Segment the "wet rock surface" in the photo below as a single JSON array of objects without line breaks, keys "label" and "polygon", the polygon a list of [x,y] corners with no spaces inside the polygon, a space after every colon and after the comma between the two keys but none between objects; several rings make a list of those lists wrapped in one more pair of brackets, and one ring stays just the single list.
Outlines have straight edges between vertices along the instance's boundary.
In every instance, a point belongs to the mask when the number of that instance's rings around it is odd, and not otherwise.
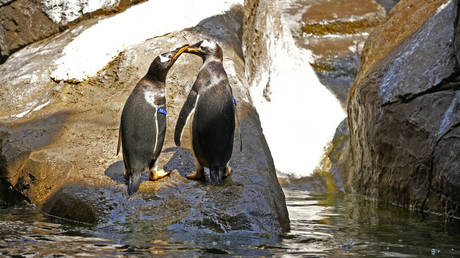
[{"label": "wet rock surface", "polygon": [[297,0],[287,8],[284,15],[296,16],[299,23],[291,25],[292,33],[300,47],[311,50],[313,55],[313,59],[311,63],[320,80],[341,102],[345,108],[348,96],[348,90],[351,86],[357,73],[360,61],[361,54],[365,40],[374,27],[380,24],[385,19],[386,15],[385,9],[373,0],[367,0],[349,1],[345,0],[335,1],[311,0]]},{"label": "wet rock surface", "polygon": [[30,44],[48,37],[66,29],[78,22],[99,15],[106,15],[121,11],[143,0],[119,0],[93,1],[72,1],[24,0],[2,0],[0,3],[0,64],[4,62],[11,54],[24,47]]},{"label": "wet rock surface", "polygon": [[458,137],[460,118],[460,90],[459,63],[456,55],[458,51],[455,44],[459,40],[458,27],[458,1],[444,0],[424,2],[404,0],[397,4],[391,12],[387,21],[372,32],[366,44],[359,73],[351,91],[348,108],[350,131],[350,141],[352,153],[351,187],[359,193],[391,203],[406,206],[410,208],[460,216],[460,169],[458,158],[460,151]]},{"label": "wet rock surface", "polygon": [[[13,187],[15,192],[26,197],[33,203],[38,204],[45,213],[77,221],[107,225],[117,224],[128,227],[139,221],[153,227],[175,231],[214,232],[221,233],[241,231],[259,234],[277,234],[289,229],[289,221],[283,192],[277,180],[272,158],[261,129],[257,113],[250,103],[247,83],[244,77],[244,65],[241,46],[242,20],[243,16],[242,7],[236,7],[226,13],[203,20],[197,27],[154,38],[128,48],[111,61],[98,75],[80,83],[55,82],[50,79],[50,68],[64,46],[83,31],[92,26],[93,21],[84,22],[72,29],[39,43],[35,43],[14,54],[0,68],[9,77],[0,82],[4,91],[2,98],[0,133],[2,137],[1,159],[6,161],[6,166],[2,167],[2,178]],[[118,127],[123,104],[137,81],[144,75],[153,58],[159,54],[187,43],[194,43],[205,38],[215,39],[224,49],[224,64],[238,104],[243,142],[243,153],[236,144],[230,164],[234,170],[231,176],[224,180],[224,185],[217,187],[185,179],[184,175],[194,169],[193,155],[189,149],[175,147],[172,139],[175,122],[202,62],[199,57],[184,54],[170,71],[167,80],[167,134],[158,166],[171,171],[170,176],[155,182],[147,181],[147,172],[138,194],[128,198],[123,173],[124,168],[121,156],[115,157],[118,135]],[[191,141],[186,134],[184,143],[186,148]],[[20,87],[26,83],[29,87]]]}]

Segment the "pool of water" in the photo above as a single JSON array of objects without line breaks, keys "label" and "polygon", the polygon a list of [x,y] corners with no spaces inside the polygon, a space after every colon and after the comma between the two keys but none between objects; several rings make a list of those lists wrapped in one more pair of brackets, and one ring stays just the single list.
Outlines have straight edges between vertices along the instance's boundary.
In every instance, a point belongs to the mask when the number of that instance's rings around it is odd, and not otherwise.
[{"label": "pool of water", "polygon": [[340,193],[322,193],[286,188],[284,190],[291,221],[291,231],[281,236],[265,236],[246,234],[242,232],[219,234],[211,232],[191,233],[171,230],[158,231],[149,223],[142,227],[137,223],[135,227],[128,225],[86,225],[47,216],[34,207],[0,210],[0,255],[29,256],[80,255],[103,256],[132,255],[141,256],[161,255],[184,256],[240,255],[245,256],[314,256],[341,257],[345,256],[400,257],[421,257],[425,256],[460,257],[460,221],[454,220],[432,215],[426,215],[407,211],[397,207],[386,207],[381,204],[357,196]]}]

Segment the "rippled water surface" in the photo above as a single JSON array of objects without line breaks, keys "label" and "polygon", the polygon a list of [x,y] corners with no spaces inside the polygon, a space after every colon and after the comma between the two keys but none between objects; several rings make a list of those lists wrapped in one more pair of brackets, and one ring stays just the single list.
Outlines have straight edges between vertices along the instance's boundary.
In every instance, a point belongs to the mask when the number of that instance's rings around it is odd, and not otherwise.
[{"label": "rippled water surface", "polygon": [[103,225],[93,226],[74,223],[46,216],[33,208],[0,210],[0,255],[42,256],[65,255],[82,255],[105,256],[123,255],[150,256],[154,254],[181,256],[209,255],[278,256],[288,255],[301,256],[327,256],[420,257],[425,256],[460,257],[460,222],[429,215],[422,215],[406,211],[396,207],[384,207],[375,202],[365,200],[355,196],[340,194],[314,193],[302,190],[294,190],[284,188],[291,221],[291,231],[282,236],[265,236],[245,234],[241,232],[224,234],[208,233],[195,233],[168,231],[157,231],[150,222],[144,227],[125,225]]}]

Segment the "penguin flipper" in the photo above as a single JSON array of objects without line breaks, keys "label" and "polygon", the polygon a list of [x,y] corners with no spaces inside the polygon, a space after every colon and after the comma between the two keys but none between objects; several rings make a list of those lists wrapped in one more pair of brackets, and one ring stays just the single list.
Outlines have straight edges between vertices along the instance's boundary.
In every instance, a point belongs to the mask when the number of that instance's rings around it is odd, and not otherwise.
[{"label": "penguin flipper", "polygon": [[116,155],[118,156],[120,150],[121,144],[122,139],[120,138],[122,137],[121,134],[121,126],[120,124],[119,133],[118,142]]},{"label": "penguin flipper", "polygon": [[194,90],[192,89],[189,94],[186,100],[186,101],[182,107],[178,118],[176,123],[175,130],[174,139],[176,146],[180,146],[180,144],[182,133],[184,127],[188,117],[193,109],[195,108],[197,99],[198,97],[198,93]]},{"label": "penguin flipper", "polygon": [[234,106],[235,114],[235,118],[237,130],[240,146],[240,152],[244,151],[243,150],[242,145],[242,139],[240,129],[239,115],[238,114],[237,104],[235,102]]}]

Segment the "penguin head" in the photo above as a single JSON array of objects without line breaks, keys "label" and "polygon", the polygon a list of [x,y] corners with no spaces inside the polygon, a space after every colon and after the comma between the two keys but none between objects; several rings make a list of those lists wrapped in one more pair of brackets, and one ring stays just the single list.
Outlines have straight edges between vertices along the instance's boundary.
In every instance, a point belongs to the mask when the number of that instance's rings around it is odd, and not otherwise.
[{"label": "penguin head", "polygon": [[161,54],[155,58],[151,64],[148,73],[149,77],[153,77],[161,81],[165,81],[166,80],[166,76],[169,70],[175,62],[180,55],[188,48],[188,44],[171,51]]},{"label": "penguin head", "polygon": [[202,40],[186,48],[185,52],[194,54],[199,56],[203,58],[204,61],[207,58],[212,56],[217,58],[222,61],[223,59],[223,54],[222,49],[216,42],[209,40]]}]

